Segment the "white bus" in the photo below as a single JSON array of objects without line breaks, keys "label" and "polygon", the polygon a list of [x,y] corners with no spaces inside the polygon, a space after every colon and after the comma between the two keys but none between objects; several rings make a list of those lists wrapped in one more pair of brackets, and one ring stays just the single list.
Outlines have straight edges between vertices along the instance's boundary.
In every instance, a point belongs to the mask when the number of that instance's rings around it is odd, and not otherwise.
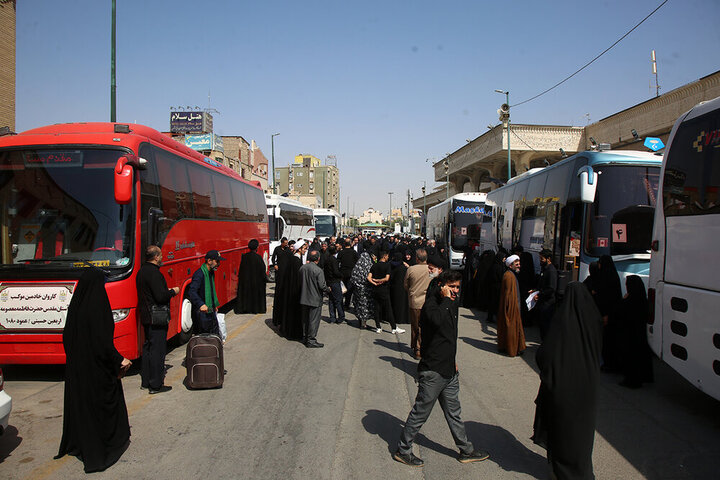
[{"label": "white bus", "polygon": [[299,202],[280,195],[272,194],[266,194],[265,199],[267,210],[269,226],[269,230],[270,252],[271,258],[275,248],[280,244],[280,240],[285,236],[289,240],[296,240],[299,238],[310,239],[315,237],[315,230],[313,213],[313,209],[304,205]]},{"label": "white bus", "polygon": [[648,297],[653,310],[648,327],[648,342],[658,356],[699,389],[720,401],[720,249],[720,110],[720,97],[713,100],[699,104],[679,118],[673,127],[665,153],[652,240],[652,254]]},{"label": "white bus", "polygon": [[633,274],[641,276],[646,284],[649,273],[650,249],[653,218],[659,180],[661,157],[651,152],[625,151],[588,151],[579,153],[548,167],[533,169],[510,180],[508,184],[489,193],[486,205],[492,209],[491,217],[483,224],[491,227],[482,229],[481,248],[495,250],[502,247],[509,251],[518,244],[533,255],[536,273],[540,271],[538,253],[545,248],[554,252],[553,263],[557,266],[559,279],[558,291],[562,294],[568,281],[583,280],[589,273],[589,265],[603,255],[611,255],[618,271],[624,291],[624,277]]},{"label": "white bus", "polygon": [[447,247],[448,255],[447,259],[451,269],[463,269],[463,260],[464,250],[469,247],[473,249],[478,245],[481,237],[480,233],[483,219],[486,214],[485,203],[487,194],[476,192],[458,193],[428,210],[426,224],[426,232],[427,238],[444,242]]},{"label": "white bus", "polygon": [[331,209],[319,208],[321,209],[313,209],[313,213],[315,224],[315,235],[323,241],[327,240],[331,236],[337,237],[340,231],[341,225],[341,217],[339,213]]}]

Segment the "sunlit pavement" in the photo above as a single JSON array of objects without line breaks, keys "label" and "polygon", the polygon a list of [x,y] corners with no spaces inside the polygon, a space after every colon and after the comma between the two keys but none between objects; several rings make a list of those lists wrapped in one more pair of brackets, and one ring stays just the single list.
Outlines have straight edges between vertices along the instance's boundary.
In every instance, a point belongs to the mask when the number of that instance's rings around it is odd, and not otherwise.
[{"label": "sunlit pavement", "polygon": [[[391,479],[403,478],[548,478],[545,452],[530,441],[538,382],[534,359],[538,335],[535,328],[527,328],[528,349],[522,357],[510,358],[496,353],[494,325],[485,323],[483,313],[461,309],[458,361],[460,371],[462,415],[472,442],[491,453],[490,459],[476,464],[460,464],[456,459],[457,451],[438,404],[417,439],[415,453],[425,460],[424,468],[407,467],[390,459],[417,390],[414,381],[416,363],[408,346],[410,334],[392,335],[387,324],[382,334],[356,328],[353,314],[344,325],[328,324],[325,310],[318,338],[326,348],[311,349],[279,337],[273,329],[268,315],[227,315],[229,335],[225,348],[226,378],[222,390],[189,391],[184,387],[183,346],[168,352],[166,383],[174,387],[171,392],[151,396],[139,388],[140,378],[136,371],[123,381],[132,430],[131,445],[120,461],[106,472],[93,474],[93,478]],[[716,477],[720,452],[720,403],[697,391],[667,367],[655,361],[656,383],[636,391],[618,387],[619,376],[602,375],[594,459],[597,479],[672,479]],[[84,475],[81,462],[72,457],[55,460],[62,429],[62,367],[5,366],[6,389],[15,402],[8,431],[0,439],[0,475],[4,478],[78,478]]]}]

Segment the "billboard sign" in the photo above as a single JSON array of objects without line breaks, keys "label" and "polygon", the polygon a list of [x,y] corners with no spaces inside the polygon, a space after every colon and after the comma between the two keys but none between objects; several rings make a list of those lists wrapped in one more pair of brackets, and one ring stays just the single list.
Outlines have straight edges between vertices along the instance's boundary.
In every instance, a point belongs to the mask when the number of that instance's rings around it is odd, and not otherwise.
[{"label": "billboard sign", "polygon": [[186,112],[174,111],[170,113],[170,131],[173,133],[187,133],[194,134],[211,133],[213,128],[213,123],[212,116],[209,112],[191,111]]},{"label": "billboard sign", "polygon": [[209,133],[210,134],[194,135],[185,135],[185,145],[194,150],[199,151],[218,151],[223,152],[223,145],[222,138],[217,135]]}]

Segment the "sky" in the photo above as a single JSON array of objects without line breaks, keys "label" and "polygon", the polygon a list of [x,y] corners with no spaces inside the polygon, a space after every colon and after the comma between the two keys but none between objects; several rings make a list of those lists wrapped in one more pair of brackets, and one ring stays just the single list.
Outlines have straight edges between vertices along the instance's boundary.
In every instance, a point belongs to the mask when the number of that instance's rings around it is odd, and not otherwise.
[{"label": "sky", "polygon": [[[321,159],[334,154],[340,170],[340,212],[358,215],[371,206],[387,214],[391,195],[393,209],[404,204],[408,189],[417,198],[425,180],[429,191],[436,186],[432,164],[487,131],[487,126],[498,122],[496,110],[506,97],[493,90],[509,90],[511,106],[529,98],[561,81],[612,44],[658,6],[663,0],[549,1],[414,0],[318,1],[256,1],[117,0],[117,121],[136,122],[167,132],[171,106],[214,107],[214,133],[254,140],[270,160],[270,136],[275,133],[275,166],[287,166],[297,154],[311,154]],[[720,0],[671,0],[615,47],[571,80],[537,99],[511,109],[511,122],[583,126],[655,96],[649,54],[656,49],[661,94],[720,70]],[[111,0],[17,0],[16,129],[20,131],[59,122],[109,121]]]}]

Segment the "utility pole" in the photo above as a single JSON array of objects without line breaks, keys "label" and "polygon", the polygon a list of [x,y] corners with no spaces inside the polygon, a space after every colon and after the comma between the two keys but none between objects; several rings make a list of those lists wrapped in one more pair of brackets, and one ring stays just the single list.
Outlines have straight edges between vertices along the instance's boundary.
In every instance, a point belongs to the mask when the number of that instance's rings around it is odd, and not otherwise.
[{"label": "utility pole", "polygon": [[506,98],[506,103],[502,105],[500,109],[498,110],[499,118],[503,123],[506,128],[507,136],[508,156],[507,154],[508,170],[508,181],[512,178],[511,161],[510,133],[510,112],[509,91],[507,91],[496,89],[495,92],[505,94]]},{"label": "utility pole", "polygon": [[388,218],[388,223],[390,223],[390,219],[392,215],[392,198],[393,192],[388,192],[390,201],[390,208]]},{"label": "utility pole", "polygon": [[424,180],[423,183],[422,191],[423,197],[423,217],[421,223],[421,236],[426,223],[426,183]]},{"label": "utility pole", "polygon": [[111,29],[111,94],[110,117],[110,122],[116,122],[116,0],[112,0]]},{"label": "utility pole", "polygon": [[273,194],[277,194],[276,183],[275,173],[274,152],[274,137],[279,135],[279,133],[276,133],[271,135],[271,149],[272,167],[272,171],[273,191],[272,189]]}]

